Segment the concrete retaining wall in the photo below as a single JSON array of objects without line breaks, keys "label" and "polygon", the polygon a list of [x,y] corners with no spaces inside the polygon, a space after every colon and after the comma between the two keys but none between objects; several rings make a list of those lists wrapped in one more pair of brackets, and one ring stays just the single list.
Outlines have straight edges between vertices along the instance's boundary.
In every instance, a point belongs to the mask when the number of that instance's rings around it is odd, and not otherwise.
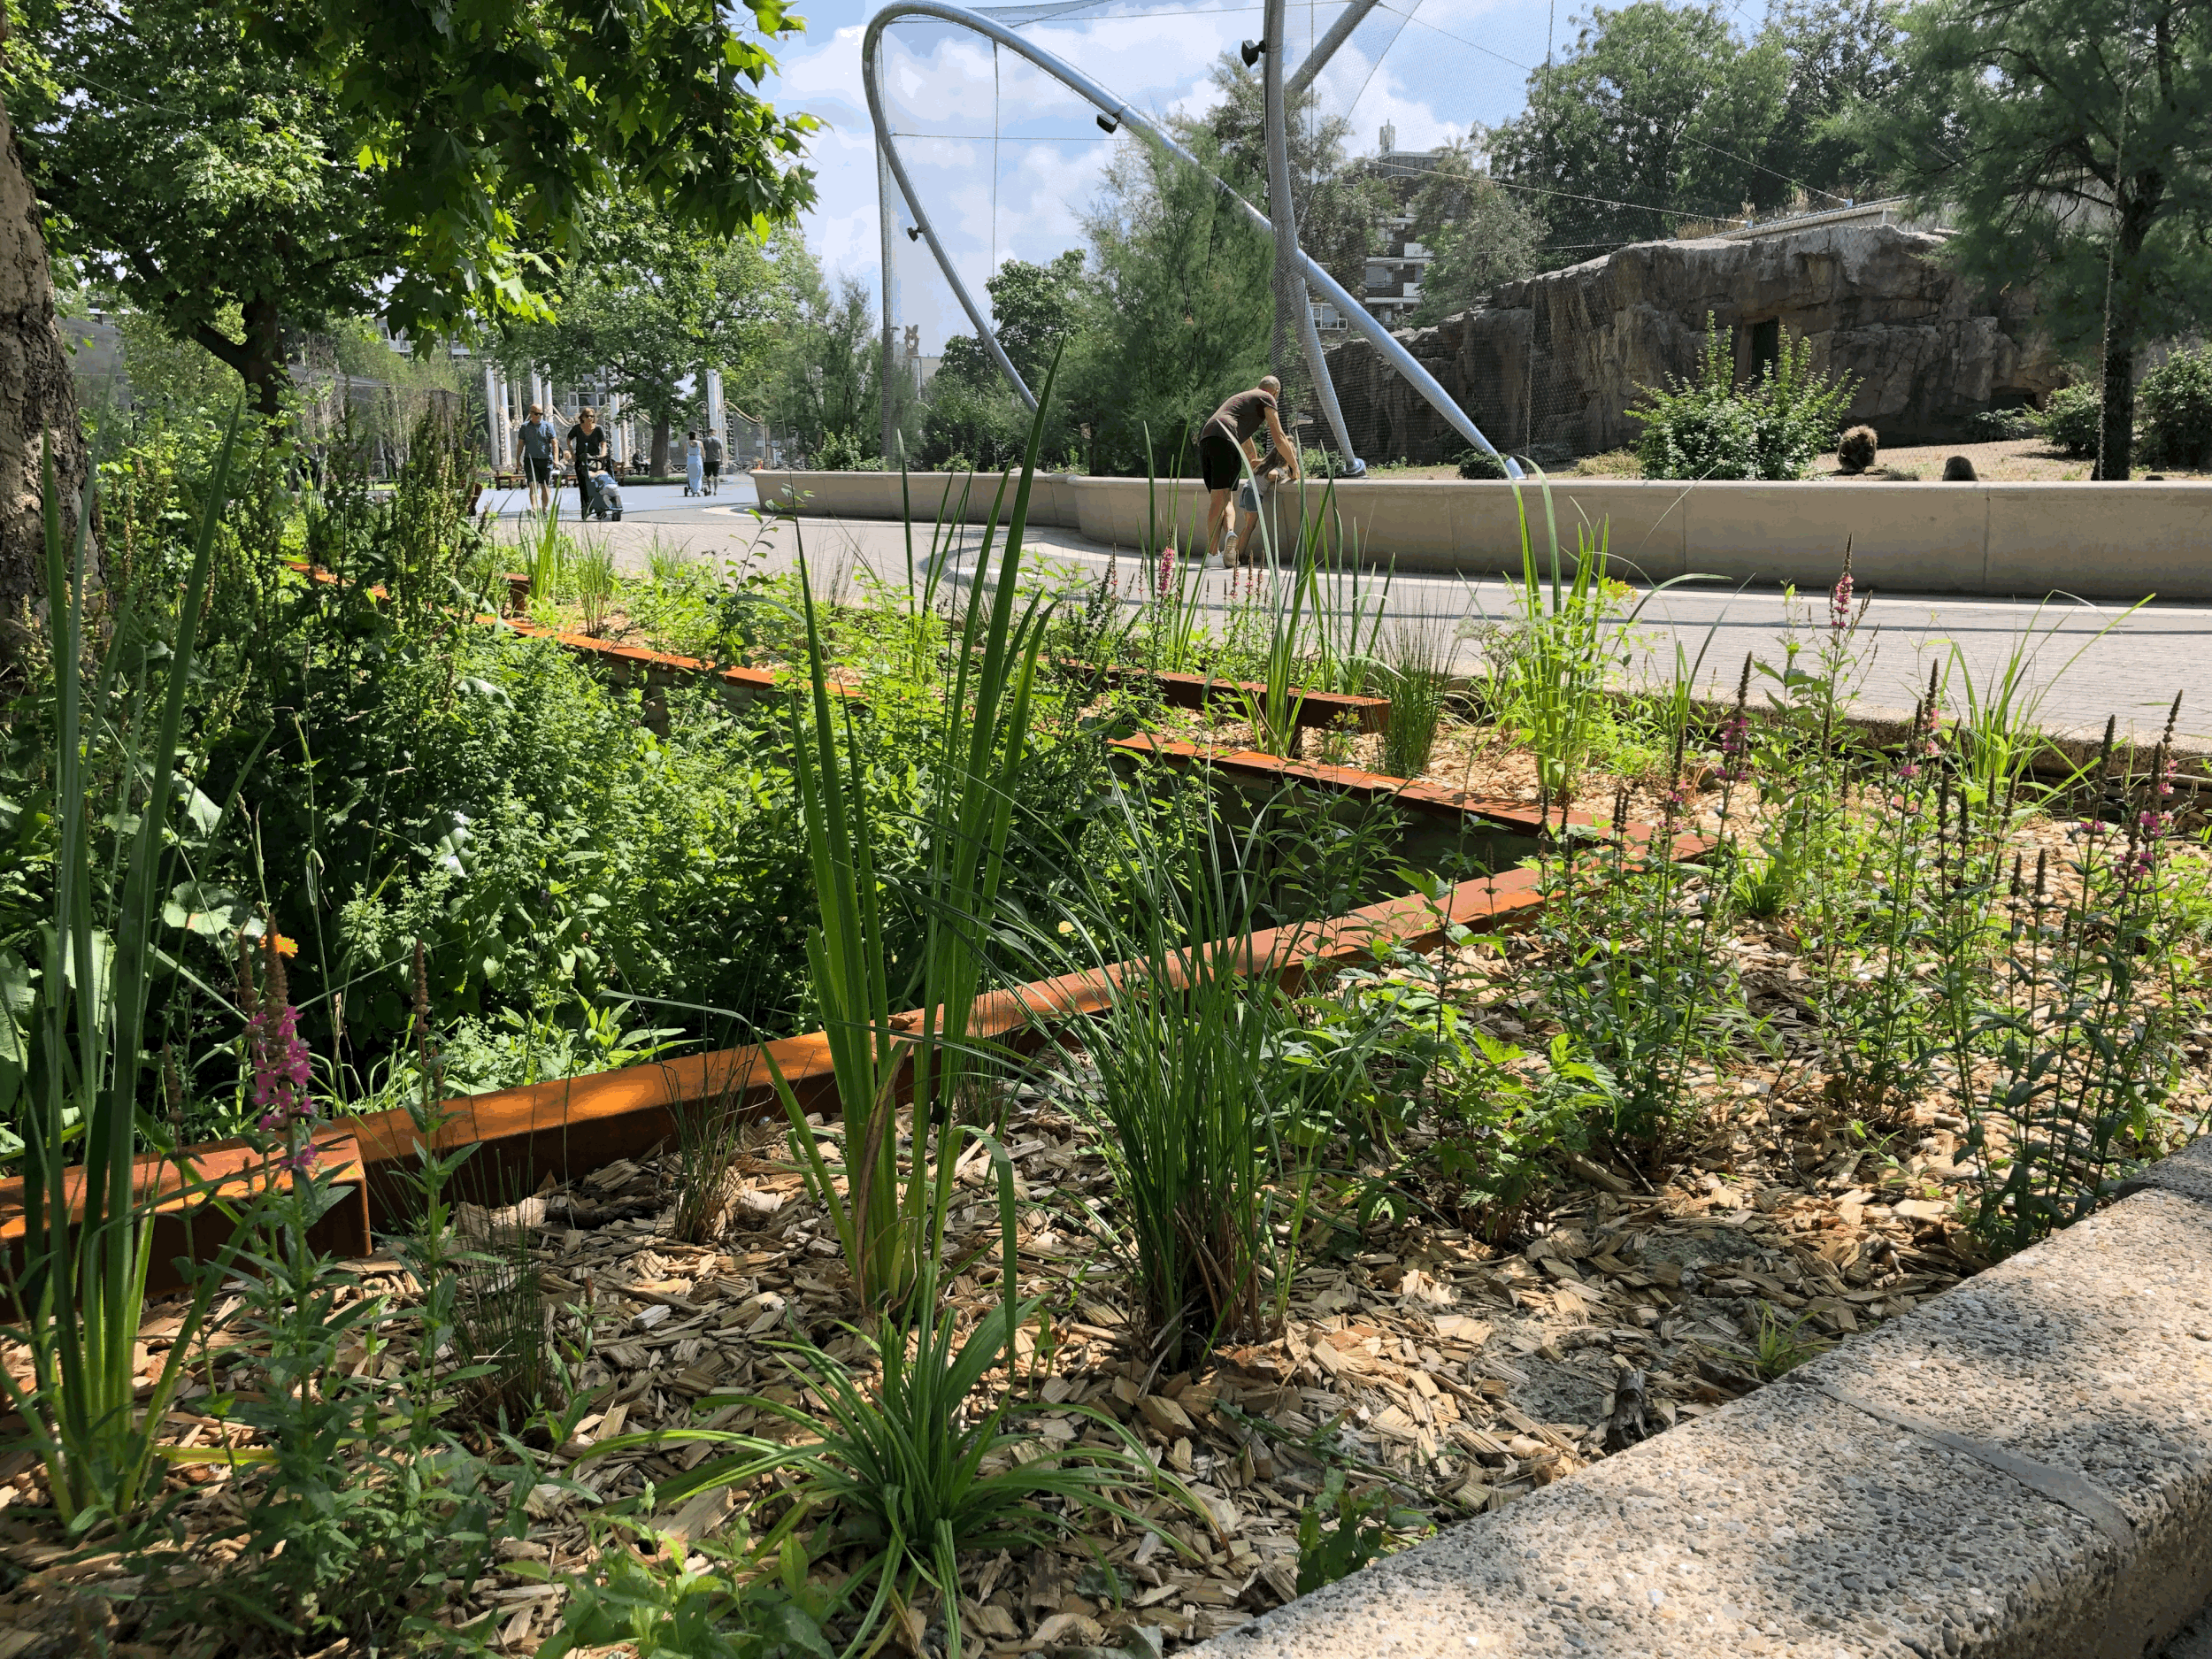
[{"label": "concrete retaining wall", "polygon": [[[1551,486],[1562,543],[1572,550],[1578,525],[1607,527],[1616,573],[1659,580],[1687,573],[1819,590],[1832,583],[1847,542],[1861,585],[1890,591],[2041,596],[2055,590],[2099,599],[2212,600],[2212,484],[2196,483],[1666,482],[1572,479]],[[1515,488],[1508,483],[1450,480],[1357,480],[1299,487],[1282,496],[1310,513],[1328,512],[1357,547],[1410,572],[1518,573],[1521,540]],[[1036,480],[1031,521],[1071,530],[1106,546],[1137,549],[1171,531],[1182,548],[1198,542],[1207,496],[1197,484],[1055,476]],[[813,516],[896,518],[901,511],[901,479],[893,473],[756,473],[764,503]],[[917,520],[961,517],[979,523],[988,517],[997,480],[915,473],[908,482]],[[1522,498],[1541,533],[1543,495],[1525,488]]]},{"label": "concrete retaining wall", "polygon": [[1753,1655],[1939,1659],[2138,1659],[2158,1651],[2212,1594],[2212,1140],[2149,1171],[2132,1196],[1740,1400],[1256,1620],[1197,1650],[1200,1659],[1382,1659],[1412,1655],[1727,1659]]}]

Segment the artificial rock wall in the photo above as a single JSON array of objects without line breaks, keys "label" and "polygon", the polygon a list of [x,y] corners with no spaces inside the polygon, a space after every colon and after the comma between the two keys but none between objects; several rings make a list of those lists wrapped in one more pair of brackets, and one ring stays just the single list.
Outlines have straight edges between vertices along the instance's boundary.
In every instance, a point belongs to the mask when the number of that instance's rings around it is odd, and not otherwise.
[{"label": "artificial rock wall", "polygon": [[[1488,303],[1398,335],[1502,449],[1591,454],[1633,444],[1641,428],[1625,414],[1645,387],[1694,373],[1709,312],[1733,349],[1739,377],[1749,377],[1779,337],[1810,339],[1816,368],[1858,380],[1849,419],[1876,426],[1886,445],[1972,437],[1971,416],[1984,410],[2037,401],[2065,379],[2057,357],[2036,336],[2024,294],[1989,295],[1935,260],[1942,235],[1888,226],[1843,225],[1743,240],[1710,239],[1639,243],[1575,266],[1500,287]],[[1466,444],[1364,342],[1355,339],[1328,354],[1356,453],[1371,460],[1440,461],[1459,454]]]}]

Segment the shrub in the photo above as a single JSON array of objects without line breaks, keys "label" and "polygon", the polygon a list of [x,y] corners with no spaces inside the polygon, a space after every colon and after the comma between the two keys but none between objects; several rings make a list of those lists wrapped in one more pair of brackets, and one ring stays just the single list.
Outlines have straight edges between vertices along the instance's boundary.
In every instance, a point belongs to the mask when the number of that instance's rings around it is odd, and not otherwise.
[{"label": "shrub", "polygon": [[1732,358],[1709,312],[1706,339],[1694,379],[1672,380],[1667,388],[1644,388],[1646,403],[1627,412],[1644,426],[1636,450],[1645,476],[1655,479],[1787,480],[1804,477],[1814,457],[1826,449],[1856,384],[1814,373],[1809,342],[1785,342],[1775,361],[1752,387],[1740,390],[1735,387]]},{"label": "shrub", "polygon": [[881,458],[869,450],[864,438],[856,433],[833,431],[826,434],[811,458],[817,469],[826,471],[881,470]]},{"label": "shrub", "polygon": [[2062,388],[2052,394],[2037,420],[2041,435],[2050,446],[2074,457],[2093,457],[2099,451],[2101,399],[2097,387],[2079,384]]},{"label": "shrub", "polygon": [[1839,444],[1837,454],[1840,467],[1846,473],[1855,474],[1863,473],[1873,465],[1878,449],[1878,433],[1870,426],[1861,425],[1848,429],[1843,435]]},{"label": "shrub", "polygon": [[2194,469],[2212,467],[2212,347],[2177,353],[2146,376],[2139,391],[2147,460],[2155,464]]},{"label": "shrub", "polygon": [[1502,457],[1494,453],[1471,448],[1461,454],[1457,461],[1458,474],[1462,479],[1495,480],[1502,480],[1508,477]]}]

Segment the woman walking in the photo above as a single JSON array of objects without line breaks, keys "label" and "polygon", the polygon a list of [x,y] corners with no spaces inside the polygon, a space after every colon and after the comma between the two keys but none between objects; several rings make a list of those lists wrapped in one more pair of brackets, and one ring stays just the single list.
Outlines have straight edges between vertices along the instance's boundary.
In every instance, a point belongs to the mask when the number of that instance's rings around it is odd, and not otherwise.
[{"label": "woman walking", "polygon": [[687,434],[686,456],[687,482],[686,491],[687,496],[698,496],[703,495],[703,449],[696,429],[692,429]]}]

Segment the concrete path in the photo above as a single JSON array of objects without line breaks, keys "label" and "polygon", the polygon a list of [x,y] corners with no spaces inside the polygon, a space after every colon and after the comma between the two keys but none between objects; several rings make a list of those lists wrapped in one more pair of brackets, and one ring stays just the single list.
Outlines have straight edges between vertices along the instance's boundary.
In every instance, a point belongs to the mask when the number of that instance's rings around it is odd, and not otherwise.
[{"label": "concrete path", "polygon": [[[2122,734],[2154,741],[2177,691],[2185,693],[2179,729],[2191,749],[2212,749],[2212,606],[2153,603],[2133,611],[2116,603],[1881,594],[1875,595],[1860,635],[1864,648],[1855,701],[1865,713],[1909,712],[1933,663],[1948,664],[1955,695],[1965,675],[1986,687],[2017,649],[2032,652],[2038,682],[2051,681],[2039,709],[2042,725],[2072,735],[2093,735],[2115,715]],[[649,547],[680,548],[695,558],[757,557],[763,568],[787,568],[801,542],[830,589],[864,566],[889,581],[903,578],[907,542],[901,525],[876,520],[761,521],[749,479],[726,480],[723,496],[703,503],[672,488],[627,489],[623,523],[585,526],[580,533],[613,546],[622,569],[641,572]],[[1827,595],[1685,586],[1642,596],[1630,677],[1666,679],[1678,657],[1697,664],[1700,692],[1730,695],[1747,649],[1778,664],[1793,615],[1801,638],[1810,641],[1824,624]],[[1512,615],[1513,589],[1506,581],[1406,575],[1392,583],[1387,614],[1397,622],[1444,628]],[[1145,580],[1133,550],[1102,547],[1064,529],[1034,531],[1029,545],[1072,580],[1099,580],[1113,567],[1125,593]],[[1228,609],[1236,576],[1213,573],[1205,579],[1203,612],[1217,620]],[[1479,641],[1464,638],[1455,648],[1463,671],[1480,666]],[[972,526],[958,530],[963,548],[972,550],[980,532]],[[917,557],[926,552],[927,530],[916,526]],[[573,492],[564,498],[564,518],[573,520]]]}]

